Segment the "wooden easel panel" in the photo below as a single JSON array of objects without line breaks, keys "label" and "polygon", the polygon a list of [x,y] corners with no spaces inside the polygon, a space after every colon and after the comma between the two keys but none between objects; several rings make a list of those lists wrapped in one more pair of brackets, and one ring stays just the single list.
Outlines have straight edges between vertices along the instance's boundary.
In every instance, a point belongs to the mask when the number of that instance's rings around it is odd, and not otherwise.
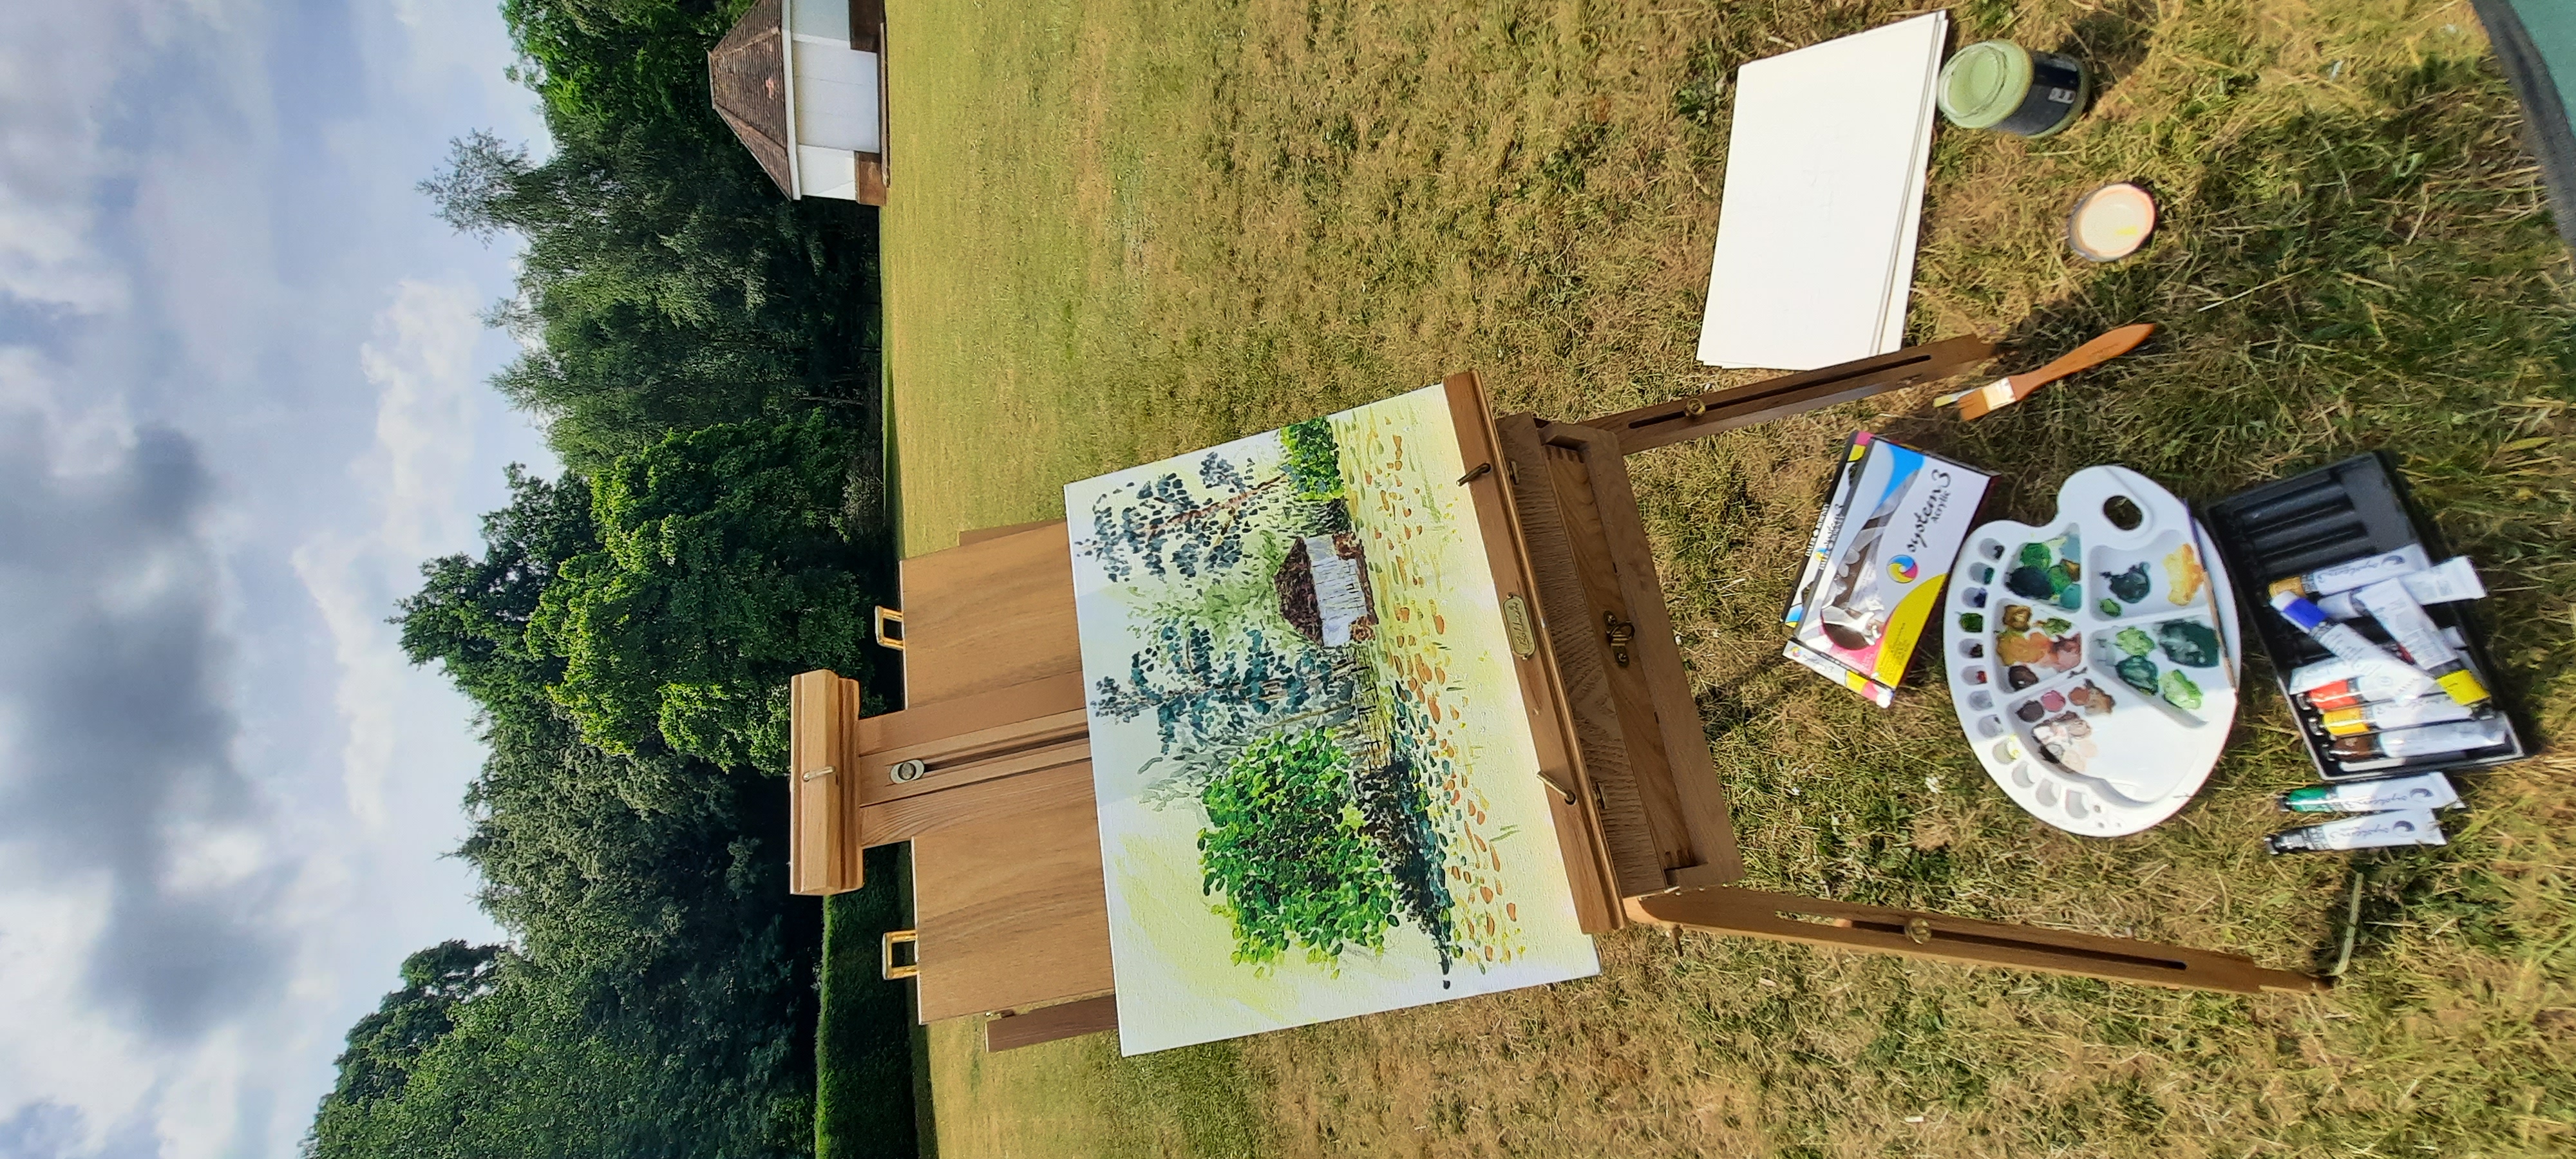
[{"label": "wooden easel panel", "polygon": [[911,840],[938,830],[974,825],[1035,813],[1044,813],[1085,808],[1093,802],[1092,771],[1087,759],[956,789],[863,806],[856,810],[855,844],[862,849]]},{"label": "wooden easel panel", "polygon": [[[1740,879],[1742,869],[1724,792],[1715,771],[1616,440],[1604,432],[1574,424],[1543,424],[1529,415],[1510,415],[1495,423],[1513,476],[1514,501],[1545,611],[1553,655],[1576,720],[1575,734],[1599,820],[1596,833],[1623,898],[1679,885],[1716,884]],[[1612,642],[1613,630],[1624,632],[1624,646]]]},{"label": "wooden easel panel", "polygon": [[1069,673],[1080,676],[1080,647],[1075,622],[1069,537],[1065,523],[1058,522],[905,560],[901,566],[901,586],[906,595],[904,663],[907,705],[920,706]]},{"label": "wooden easel panel", "polygon": [[[1114,989],[1096,808],[1087,790],[1078,802],[983,818],[921,832],[912,838],[919,975],[918,1008],[921,1022],[1099,995]],[[1014,783],[1003,781],[953,791],[971,794]],[[1086,786],[1091,770],[1079,767]]]},{"label": "wooden easel panel", "polygon": [[1580,928],[1587,933],[1607,932],[1623,924],[1617,893],[1611,885],[1613,871],[1600,842],[1591,836],[1598,825],[1574,740],[1575,726],[1548,636],[1526,545],[1513,504],[1510,471],[1477,377],[1471,372],[1449,376],[1444,383],[1469,477],[1461,481],[1469,494],[1507,621],[1517,599],[1529,634],[1527,655],[1514,643],[1514,667],[1540,764],[1539,775],[1548,784],[1550,809]]},{"label": "wooden easel panel", "polygon": [[[972,753],[973,745],[965,739],[980,733],[1054,734],[1035,722],[1081,715],[1084,711],[1084,689],[1080,673],[1067,673],[860,719],[856,722],[858,747],[862,754],[924,753],[944,759]],[[1070,732],[1077,735],[1084,730],[1075,726]]]},{"label": "wooden easel panel", "polygon": [[1117,1027],[1116,999],[1113,995],[1053,1005],[995,1018],[985,1023],[987,1053],[1010,1050],[1076,1036],[1116,1031]]},{"label": "wooden easel panel", "polygon": [[796,675],[791,681],[790,848],[790,888],[793,893],[811,895],[831,894],[859,888],[863,880],[858,848],[852,841],[850,786],[855,769],[850,759],[848,721],[856,719],[860,693],[858,683],[824,669]]},{"label": "wooden easel panel", "polygon": [[967,546],[1067,522],[1063,520],[1039,520],[1015,524],[965,530],[959,533],[958,546]]},{"label": "wooden easel panel", "polygon": [[1622,897],[1664,888],[1663,863],[1628,761],[1628,745],[1605,672],[1609,665],[1597,614],[1591,609],[1574,556],[1573,529],[1561,502],[1551,466],[1535,420],[1526,414],[1501,417],[1496,424],[1548,644],[1572,723],[1587,824],[1559,837],[1596,845],[1614,891]]},{"label": "wooden easel panel", "polygon": [[[1743,872],[1725,790],[1717,772],[1660,582],[1618,441],[1595,428],[1559,423],[1549,428],[1551,449],[1579,450],[1594,519],[1615,589],[1596,593],[1596,607],[1619,607],[1632,632],[1630,665],[1611,667],[1612,684],[1626,728],[1632,736],[1652,731],[1654,752],[1653,766],[1638,762],[1641,778],[1662,777],[1652,788],[1671,834],[1667,860],[1669,882],[1675,885],[1715,885],[1741,879]],[[1583,568],[1588,584],[1596,579],[1597,568]]]}]

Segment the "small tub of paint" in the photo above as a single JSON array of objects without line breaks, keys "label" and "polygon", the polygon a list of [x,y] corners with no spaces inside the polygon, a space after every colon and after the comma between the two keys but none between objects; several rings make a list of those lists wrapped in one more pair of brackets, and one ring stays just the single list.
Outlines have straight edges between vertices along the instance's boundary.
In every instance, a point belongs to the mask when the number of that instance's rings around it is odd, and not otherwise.
[{"label": "small tub of paint", "polygon": [[2079,115],[2089,94],[2089,73],[2078,59],[2055,53],[2033,53],[2009,41],[1995,40],[1970,44],[1951,56],[1941,70],[1937,87],[1937,102],[1946,119],[1965,129],[1989,129],[2026,137],[2046,137],[2061,130]]},{"label": "small tub of paint", "polygon": [[2097,263],[2107,263],[2127,257],[2144,246],[2156,227],[2159,210],[2153,197],[2141,187],[2126,182],[2107,185],[2086,194],[2069,213],[2065,233],[2068,244],[2080,256]]}]

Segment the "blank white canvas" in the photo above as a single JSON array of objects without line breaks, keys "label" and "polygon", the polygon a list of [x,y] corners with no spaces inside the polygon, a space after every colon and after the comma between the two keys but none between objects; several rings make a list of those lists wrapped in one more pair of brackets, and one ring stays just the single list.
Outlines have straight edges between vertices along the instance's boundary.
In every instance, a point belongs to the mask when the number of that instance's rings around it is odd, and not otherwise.
[{"label": "blank white canvas", "polygon": [[1947,14],[1938,12],[1744,65],[1739,71],[1719,224],[1698,357],[1715,366],[1807,370],[1892,351],[1901,345],[1935,112],[1934,87],[1947,33]]}]

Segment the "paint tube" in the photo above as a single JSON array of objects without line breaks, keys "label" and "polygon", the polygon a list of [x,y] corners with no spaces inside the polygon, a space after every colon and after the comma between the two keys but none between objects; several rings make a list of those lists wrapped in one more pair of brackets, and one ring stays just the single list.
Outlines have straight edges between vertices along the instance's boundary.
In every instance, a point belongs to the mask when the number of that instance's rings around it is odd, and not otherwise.
[{"label": "paint tube", "polygon": [[2465,752],[2509,743],[2511,734],[2505,722],[2494,717],[2461,722],[2445,723],[2334,738],[2329,749],[2339,762],[2362,762],[2411,760]]},{"label": "paint tube", "polygon": [[[2406,574],[2399,579],[2406,591],[2419,604],[2426,605],[2482,598],[2488,593],[2467,556],[2453,558],[2434,567]],[[2318,596],[2313,602],[2333,620],[2356,620],[2370,614],[2357,602],[2356,590]]]},{"label": "paint tube", "polygon": [[2355,599],[2373,615],[2415,666],[2431,676],[2446,694],[2462,705],[2479,705],[2491,699],[2491,695],[2415,599],[2409,594],[2402,580],[2384,580],[2356,591]]},{"label": "paint tube", "polygon": [[2331,621],[2309,601],[2294,594],[2275,591],[2271,602],[2279,613],[2336,656],[2355,665],[2352,677],[2367,681],[2379,680],[2401,690],[2389,699],[2426,693],[2438,687],[2430,676],[2400,660],[2347,625]]},{"label": "paint tube", "polygon": [[2268,851],[2274,854],[2422,845],[2439,846],[2447,843],[2431,810],[2418,808],[2374,813],[2331,821],[2274,834],[2267,839]]},{"label": "paint tube", "polygon": [[2360,735],[2375,732],[2472,719],[2476,711],[2445,696],[2428,696],[2403,700],[2359,703],[2321,711],[2325,730],[2332,736]]},{"label": "paint tube", "polygon": [[2284,812],[2336,812],[2353,813],[2441,809],[2458,803],[2458,794],[2448,778],[2438,771],[2408,776],[2333,785],[2308,786],[2281,794],[2279,805]]},{"label": "paint tube", "polygon": [[2346,591],[2430,567],[2430,559],[2419,544],[2410,543],[2394,551],[2377,553],[2277,581],[2270,585],[2269,592],[2275,597],[2285,594],[2303,597],[2312,597]]},{"label": "paint tube", "polygon": [[2379,665],[2358,665],[2340,658],[2331,658],[2295,668],[2285,680],[2291,695],[2305,697],[2312,706],[2322,711],[2366,702],[2403,700],[2413,695],[2437,691],[2401,674],[2392,674]]}]

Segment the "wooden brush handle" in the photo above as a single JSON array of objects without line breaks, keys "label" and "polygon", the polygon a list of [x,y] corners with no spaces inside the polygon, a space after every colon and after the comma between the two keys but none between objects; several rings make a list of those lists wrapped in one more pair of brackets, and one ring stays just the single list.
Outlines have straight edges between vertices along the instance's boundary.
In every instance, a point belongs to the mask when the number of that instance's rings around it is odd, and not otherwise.
[{"label": "wooden brush handle", "polygon": [[2096,366],[2133,349],[2145,341],[2156,329],[2156,325],[2142,323],[2117,328],[2093,339],[2035,371],[2011,376],[2014,396],[2023,396],[2043,385]]}]

